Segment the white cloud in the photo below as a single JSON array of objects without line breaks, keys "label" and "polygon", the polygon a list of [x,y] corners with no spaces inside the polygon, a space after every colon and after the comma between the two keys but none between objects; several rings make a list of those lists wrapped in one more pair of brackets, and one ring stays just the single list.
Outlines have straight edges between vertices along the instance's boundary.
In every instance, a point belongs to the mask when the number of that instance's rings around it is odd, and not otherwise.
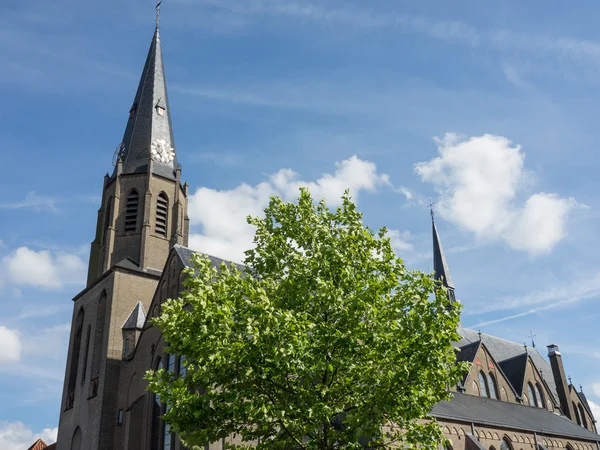
[{"label": "white cloud", "polygon": [[[373,162],[362,160],[356,156],[335,164],[337,170],[332,174],[325,174],[315,181],[302,181],[297,173],[290,169],[282,169],[270,176],[268,180],[255,186],[242,184],[232,190],[220,191],[202,187],[189,197],[189,214],[192,225],[200,226],[203,231],[199,234],[191,234],[189,245],[196,250],[238,262],[244,260],[243,251],[251,247],[254,234],[254,228],[246,224],[246,216],[261,216],[271,196],[279,196],[288,201],[297,199],[300,186],[308,187],[315,199],[326,198],[329,206],[339,206],[344,191],[349,188],[355,202],[361,191],[374,192],[379,186],[390,185],[388,176],[377,171],[377,167]],[[397,245],[405,245],[397,234]]]},{"label": "white cloud", "polygon": [[[595,395],[599,397],[600,397],[600,383],[594,383],[592,386],[592,390]],[[599,418],[600,420],[600,415]]]},{"label": "white cloud", "polygon": [[36,193],[32,191],[26,194],[25,199],[21,201],[12,203],[0,203],[0,209],[32,209],[35,211],[49,210],[53,212],[57,212],[56,204],[57,200],[51,197],[37,195]]},{"label": "white cloud", "polygon": [[289,0],[285,2],[274,0],[200,0],[198,3],[222,9],[239,18],[249,19],[253,15],[261,20],[268,16],[278,16],[293,19],[304,24],[310,23],[323,25],[328,27],[339,26],[348,29],[382,31],[380,30],[401,31],[426,36],[436,40],[468,46],[474,48],[492,49],[498,52],[512,54],[516,52],[526,52],[534,54],[538,57],[542,54],[552,55],[560,62],[567,58],[574,63],[582,63],[597,67],[600,56],[600,43],[596,41],[575,39],[571,37],[524,33],[516,29],[480,28],[463,21],[439,19],[422,15],[403,14],[393,10],[379,11],[372,8],[359,8],[351,6],[344,2],[331,5],[304,2]]},{"label": "white cloud", "polygon": [[600,417],[600,405],[588,399],[588,402],[592,413],[595,419],[598,420]]},{"label": "white cloud", "polygon": [[22,344],[18,333],[4,326],[0,326],[0,363],[6,363],[20,361]]},{"label": "white cloud", "polygon": [[422,181],[432,183],[439,196],[436,209],[443,218],[473,233],[481,240],[502,240],[514,249],[536,254],[549,253],[566,235],[566,225],[569,214],[580,205],[572,198],[564,198],[552,193],[535,193],[528,198],[523,205],[518,205],[518,195],[533,184],[533,175],[524,168],[525,155],[519,146],[513,146],[511,141],[504,137],[487,134],[479,137],[461,138],[449,132],[443,139],[436,139],[440,156],[427,161],[416,164],[415,169]]},{"label": "white cloud", "polygon": [[472,309],[466,314],[478,314],[529,307],[535,307],[531,312],[537,312],[539,307],[546,309],[550,305],[554,305],[558,306],[565,303],[573,303],[589,299],[600,297],[600,272],[590,270],[576,275],[573,279],[562,280],[554,285],[549,286],[544,289],[540,289],[519,295],[498,298],[491,302],[487,302],[481,305],[476,309]]},{"label": "white cloud", "polygon": [[409,251],[413,249],[413,245],[409,241],[411,238],[411,234],[408,232],[402,232],[398,230],[390,229],[392,230],[388,230],[388,235],[390,239],[392,247],[399,252],[405,251]]},{"label": "white cloud", "polygon": [[48,444],[56,442],[58,428],[44,428],[40,433],[35,433],[22,422],[14,422],[0,421],[0,448],[3,450],[23,450],[29,448],[37,439],[41,439]]},{"label": "white cloud", "polygon": [[57,289],[66,284],[81,283],[85,278],[86,265],[78,255],[60,252],[54,253],[47,250],[34,251],[26,247],[20,247],[2,259],[3,280],[14,285],[29,286],[50,289]]}]

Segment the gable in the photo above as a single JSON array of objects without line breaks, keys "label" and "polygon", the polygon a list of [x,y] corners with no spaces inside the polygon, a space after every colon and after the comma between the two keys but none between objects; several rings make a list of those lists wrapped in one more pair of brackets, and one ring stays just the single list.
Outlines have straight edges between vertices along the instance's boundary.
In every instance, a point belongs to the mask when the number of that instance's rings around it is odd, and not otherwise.
[{"label": "gable", "polygon": [[501,367],[496,361],[483,342],[477,344],[476,351],[472,344],[466,348],[468,355],[470,353],[472,366],[467,378],[464,383],[467,393],[487,397],[488,391],[491,398],[503,401],[513,402],[517,402],[517,396],[511,384],[504,373]]}]

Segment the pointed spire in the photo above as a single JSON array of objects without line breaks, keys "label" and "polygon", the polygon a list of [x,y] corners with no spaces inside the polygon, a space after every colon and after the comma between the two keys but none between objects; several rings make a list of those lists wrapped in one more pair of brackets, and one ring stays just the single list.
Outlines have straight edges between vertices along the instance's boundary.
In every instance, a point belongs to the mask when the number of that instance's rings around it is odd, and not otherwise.
[{"label": "pointed spire", "polygon": [[432,205],[430,205],[431,211],[433,241],[434,278],[437,280],[442,280],[445,287],[453,291],[454,287],[452,280],[450,276],[450,272],[444,255],[438,232],[435,223]]},{"label": "pointed spire", "polygon": [[158,24],[159,3],[157,7],[157,24],[134,100],[120,148],[120,153],[123,163],[123,174],[132,173],[145,173],[148,169],[148,165],[152,158],[152,172],[161,176],[174,179],[177,164],[167,92]]}]

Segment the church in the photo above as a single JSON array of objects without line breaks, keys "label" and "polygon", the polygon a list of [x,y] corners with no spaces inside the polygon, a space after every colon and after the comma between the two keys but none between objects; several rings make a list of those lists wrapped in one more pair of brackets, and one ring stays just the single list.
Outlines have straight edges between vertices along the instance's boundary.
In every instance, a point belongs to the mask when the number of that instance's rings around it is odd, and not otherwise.
[{"label": "church", "polygon": [[[151,326],[150,319],[159,313],[161,302],[178,295],[182,289],[183,271],[189,264],[193,251],[189,248],[188,185],[182,182],[173,135],[159,30],[157,23],[120,145],[114,155],[114,171],[104,176],[95,236],[91,248],[86,288],[73,298],[73,312],[56,447],[60,450],[179,450],[184,448],[161,418],[166,407],[157,396],[147,391],[144,376],[147,370],[163,367],[180,374],[186,373],[182,360],[163,352],[164,342],[158,329]],[[431,415],[437,419],[450,443],[444,448],[500,450],[600,450],[600,435],[586,397],[566,378],[560,351],[556,345],[549,345],[547,355],[540,354],[536,349],[470,330],[460,328],[462,339],[456,343],[457,359],[472,362],[471,371],[453,388],[454,399],[436,405]],[[454,287],[436,227],[433,222],[434,274],[454,296]],[[225,449],[225,441],[205,445],[207,450]],[[221,259],[212,257],[213,264],[220,264]]]}]

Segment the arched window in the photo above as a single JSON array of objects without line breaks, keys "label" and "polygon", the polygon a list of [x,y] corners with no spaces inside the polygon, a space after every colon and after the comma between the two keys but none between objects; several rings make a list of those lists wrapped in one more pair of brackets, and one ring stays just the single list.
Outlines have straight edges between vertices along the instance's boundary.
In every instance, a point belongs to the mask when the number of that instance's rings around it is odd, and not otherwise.
[{"label": "arched window", "polygon": [[113,197],[111,196],[108,200],[106,206],[104,216],[105,214],[105,224],[104,228],[106,229],[112,225],[112,217],[113,201]]},{"label": "arched window", "polygon": [[494,399],[498,399],[496,381],[494,376],[491,372],[488,375],[488,386],[489,390],[490,398]]},{"label": "arched window", "polygon": [[[161,405],[160,398],[158,394],[153,394],[152,411],[151,436],[151,450],[160,450],[161,426]],[[155,366],[155,370],[160,370],[163,366],[162,359],[159,358]]]},{"label": "arched window", "polygon": [[175,372],[175,368],[176,360],[175,356],[167,353],[166,356],[166,363],[165,365],[168,371],[169,372],[173,373]]},{"label": "arched window", "polygon": [[477,395],[481,396],[481,391],[479,386],[476,381],[473,380],[472,382],[472,386],[473,390]]},{"label": "arched window", "polygon": [[489,450],[496,450],[494,446],[490,446]]},{"label": "arched window", "polygon": [[529,405],[537,407],[539,405],[538,404],[534,389],[532,384],[529,381],[528,386]]},{"label": "arched window", "polygon": [[581,403],[579,403],[578,406],[580,418],[583,427],[587,428],[587,422],[585,414],[583,407]]},{"label": "arched window", "polygon": [[485,375],[481,370],[479,373],[480,394],[482,396],[488,397],[490,396],[489,392],[489,388],[487,384],[487,380]]},{"label": "arched window", "polygon": [[541,408],[546,408],[545,399],[544,397],[542,388],[541,388],[539,383],[536,383],[535,388],[535,392],[538,402],[538,406]]},{"label": "arched window", "polygon": [[129,192],[126,202],[125,220],[124,231],[127,232],[135,232],[137,229],[138,205],[139,201],[139,196],[137,190],[133,189]]},{"label": "arched window", "polygon": [[73,435],[71,443],[70,450],[81,450],[82,439],[81,435],[81,431],[80,427],[77,427]]},{"label": "arched window", "polygon": [[507,438],[503,438],[500,445],[500,450],[512,450],[512,447],[508,439]]},{"label": "arched window", "polygon": [[[174,445],[174,435],[175,434],[171,433],[169,424],[163,422],[163,443],[162,450],[170,450]],[[167,404],[165,407],[165,412],[166,414],[169,410],[169,406]]]},{"label": "arched window", "polygon": [[90,343],[91,328],[91,324],[88,324],[85,348],[82,373],[81,381],[82,385],[85,382],[88,362]]},{"label": "arched window", "polygon": [[73,339],[73,348],[71,356],[68,384],[68,391],[67,406],[68,408],[73,406],[74,398],[74,393],[78,372],[78,368],[82,335],[84,316],[83,308],[81,308],[77,315],[75,323]]},{"label": "arched window", "polygon": [[503,387],[502,386],[500,391],[501,393],[501,400],[506,401],[508,401],[508,396],[505,388]]},{"label": "arched window", "polygon": [[582,425],[581,419],[579,413],[579,411],[576,404],[573,402],[572,404],[574,411],[575,418],[578,425]]},{"label": "arched window", "polygon": [[96,317],[94,343],[92,359],[92,366],[90,390],[90,398],[96,395],[98,391],[98,379],[100,374],[104,353],[104,334],[106,316],[107,296],[106,291],[103,291],[99,298],[96,310]]},{"label": "arched window", "polygon": [[157,196],[156,217],[155,230],[157,234],[163,237],[167,237],[168,203],[168,199],[167,195],[163,191]]},{"label": "arched window", "polygon": [[452,444],[448,441],[447,440],[444,444],[443,449],[446,450],[453,450]]},{"label": "arched window", "polygon": [[184,363],[186,359],[186,357],[185,355],[181,355],[179,358],[179,375],[182,379],[183,378],[187,375],[187,368]]}]

